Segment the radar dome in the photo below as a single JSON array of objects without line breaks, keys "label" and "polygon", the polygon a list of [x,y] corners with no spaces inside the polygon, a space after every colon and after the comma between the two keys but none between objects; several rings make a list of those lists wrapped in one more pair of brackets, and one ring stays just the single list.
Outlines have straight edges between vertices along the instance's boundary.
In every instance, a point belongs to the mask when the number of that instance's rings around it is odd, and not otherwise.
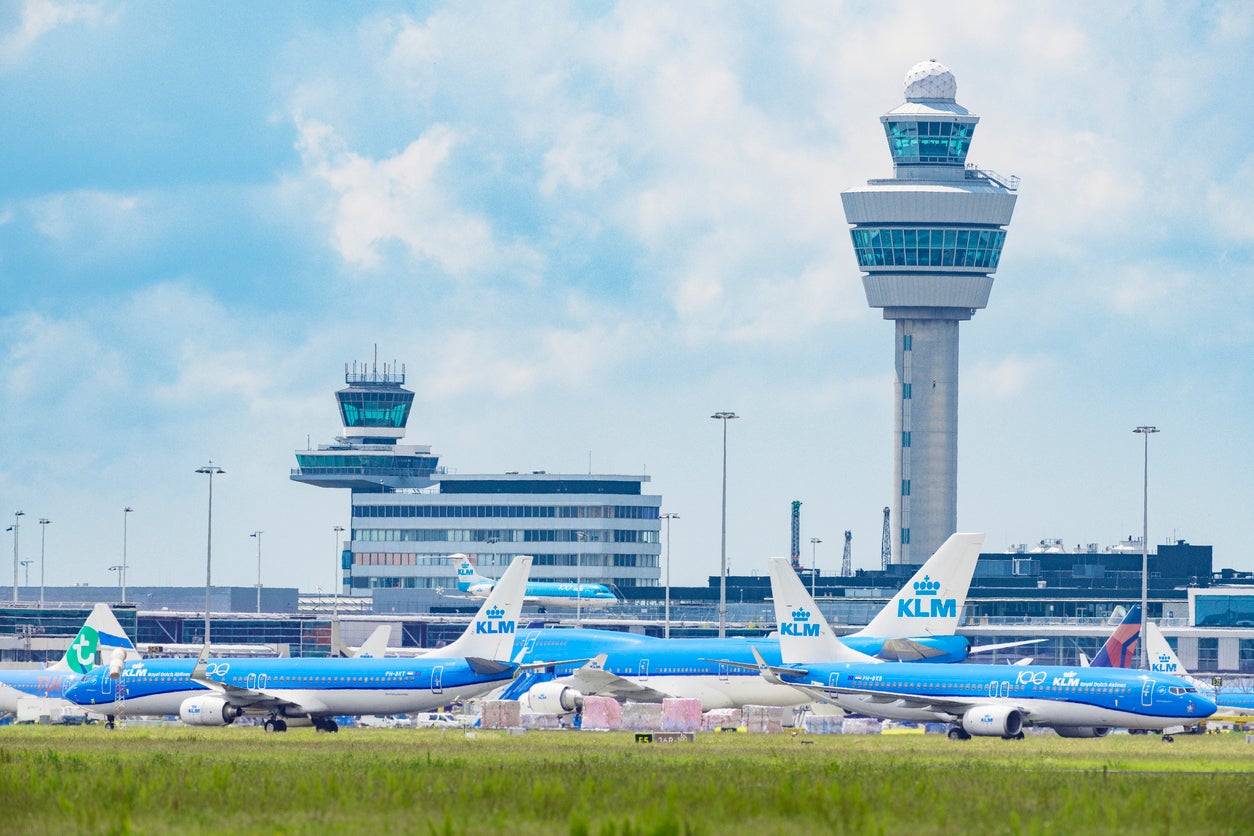
[{"label": "radar dome", "polygon": [[955,101],[957,86],[955,77],[947,67],[933,60],[928,60],[914,65],[905,75],[905,97],[908,101],[929,100],[942,100]]}]

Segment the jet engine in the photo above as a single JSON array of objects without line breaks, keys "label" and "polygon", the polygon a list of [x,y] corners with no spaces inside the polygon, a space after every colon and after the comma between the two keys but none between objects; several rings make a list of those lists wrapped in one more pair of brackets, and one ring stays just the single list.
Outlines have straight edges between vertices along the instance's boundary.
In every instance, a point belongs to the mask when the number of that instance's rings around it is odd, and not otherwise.
[{"label": "jet engine", "polygon": [[532,710],[537,713],[556,715],[568,714],[577,710],[583,703],[584,695],[575,689],[550,681],[535,685],[529,691],[529,699]]},{"label": "jet engine", "polygon": [[180,706],[179,717],[183,723],[195,726],[222,726],[229,725],[242,714],[242,710],[228,703],[225,699],[215,696],[200,696],[186,699]]},{"label": "jet engine", "polygon": [[1076,726],[1055,726],[1054,730],[1060,737],[1069,738],[1100,738],[1109,734],[1111,730],[1110,727]]},{"label": "jet engine", "polygon": [[1018,735],[1022,728],[1022,715],[1018,710],[1009,706],[992,705],[971,707],[963,715],[961,724],[964,731],[973,736],[997,736],[1008,737]]}]

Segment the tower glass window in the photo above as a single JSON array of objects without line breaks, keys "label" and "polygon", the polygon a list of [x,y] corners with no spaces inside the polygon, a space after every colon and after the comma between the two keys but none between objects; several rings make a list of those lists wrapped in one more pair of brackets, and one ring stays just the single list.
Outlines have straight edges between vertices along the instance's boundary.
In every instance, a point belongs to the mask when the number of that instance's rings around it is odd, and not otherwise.
[{"label": "tower glass window", "polygon": [[363,427],[404,428],[414,394],[399,388],[395,391],[356,391],[348,390],[337,393],[344,427],[348,428]]},{"label": "tower glass window", "polygon": [[928,164],[961,165],[965,163],[975,125],[971,122],[901,120],[903,121],[885,121],[884,126],[894,164]]},{"label": "tower glass window", "polygon": [[860,266],[866,268],[904,266],[977,268],[990,271],[997,269],[1006,234],[1004,229],[937,229],[860,227],[851,230],[856,255]]}]

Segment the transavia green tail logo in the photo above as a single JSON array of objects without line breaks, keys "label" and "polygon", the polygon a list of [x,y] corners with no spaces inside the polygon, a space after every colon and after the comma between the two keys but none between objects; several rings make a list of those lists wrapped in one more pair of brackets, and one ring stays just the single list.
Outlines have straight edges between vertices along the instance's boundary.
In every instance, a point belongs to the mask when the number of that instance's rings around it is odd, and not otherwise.
[{"label": "transavia green tail logo", "polygon": [[98,631],[90,626],[84,625],[71,644],[67,654],[67,661],[71,670],[77,673],[84,674],[90,672],[94,666],[95,655],[98,645]]}]

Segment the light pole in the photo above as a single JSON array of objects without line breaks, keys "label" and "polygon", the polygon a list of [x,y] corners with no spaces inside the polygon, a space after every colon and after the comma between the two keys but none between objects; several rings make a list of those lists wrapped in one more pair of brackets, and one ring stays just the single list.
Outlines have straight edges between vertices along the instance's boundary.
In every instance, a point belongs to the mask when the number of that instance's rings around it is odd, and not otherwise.
[{"label": "light pole", "polygon": [[260,530],[250,533],[250,537],[256,538],[257,542],[257,589],[256,612],[261,613],[262,582],[261,571],[261,536],[264,532]]},{"label": "light pole", "polygon": [[197,473],[209,475],[208,502],[207,545],[206,574],[206,594],[204,636],[206,649],[210,647],[210,629],[212,542],[212,518],[213,476],[226,473],[222,468],[214,465],[211,460],[207,465],[197,469]]},{"label": "light pole", "polygon": [[345,530],[343,526],[336,526],[333,528],[334,536],[335,558],[335,569],[333,601],[333,616],[338,618],[338,601],[342,577],[342,553],[340,541],[340,533]]},{"label": "light pole", "polygon": [[41,584],[40,593],[40,600],[41,607],[44,603],[45,558],[46,527],[51,521],[47,518],[40,518],[39,523],[41,526],[41,557],[40,562],[41,566],[40,577]]},{"label": "light pole", "polygon": [[127,505],[124,509],[124,527],[123,550],[123,559],[120,570],[121,574],[121,599],[122,603],[126,603],[126,572],[128,567],[127,554],[127,524],[129,514],[133,512],[133,508]]},{"label": "light pole", "polygon": [[1148,440],[1150,435],[1159,431],[1155,426],[1139,426],[1134,429],[1134,433],[1143,435],[1144,443],[1143,490],[1143,526],[1142,549],[1142,585],[1141,604],[1142,632],[1138,645],[1140,661],[1138,666],[1142,669],[1148,668],[1144,625],[1148,620]]},{"label": "light pole", "polygon": [[671,512],[659,514],[661,519],[666,520],[666,560],[665,583],[665,598],[664,617],[665,621],[664,638],[670,638],[670,576],[671,554],[671,540],[670,536],[671,520],[680,518],[679,514]]},{"label": "light pole", "polygon": [[113,572],[117,572],[118,576],[119,588],[121,588],[121,571],[122,567],[119,563],[108,567],[108,571]]},{"label": "light pole", "polygon": [[813,537],[809,539],[812,546],[812,566],[811,589],[811,597],[814,598],[815,594],[816,562],[816,546],[823,541],[817,537]]},{"label": "light pole", "polygon": [[722,515],[721,538],[720,579],[719,630],[719,637],[724,638],[726,634],[726,536],[727,458],[727,423],[729,419],[735,419],[740,417],[733,412],[727,411],[722,411],[714,414],[710,417],[722,421],[723,431],[722,480]]},{"label": "light pole", "polygon": [[582,578],[582,551],[584,542],[586,542],[587,534],[583,530],[576,533],[576,539],[579,544],[576,556],[577,561],[576,596],[576,626],[580,626],[581,620]]},{"label": "light pole", "polygon": [[29,587],[30,584],[29,579],[29,565],[34,562],[32,559],[28,559],[20,561],[25,573],[25,579],[24,586]]},{"label": "light pole", "polygon": [[14,535],[13,556],[13,602],[19,601],[19,579],[18,575],[19,569],[19,539],[20,517],[24,515],[23,511],[18,510],[14,512],[15,519],[14,524],[6,530],[12,531]]}]

